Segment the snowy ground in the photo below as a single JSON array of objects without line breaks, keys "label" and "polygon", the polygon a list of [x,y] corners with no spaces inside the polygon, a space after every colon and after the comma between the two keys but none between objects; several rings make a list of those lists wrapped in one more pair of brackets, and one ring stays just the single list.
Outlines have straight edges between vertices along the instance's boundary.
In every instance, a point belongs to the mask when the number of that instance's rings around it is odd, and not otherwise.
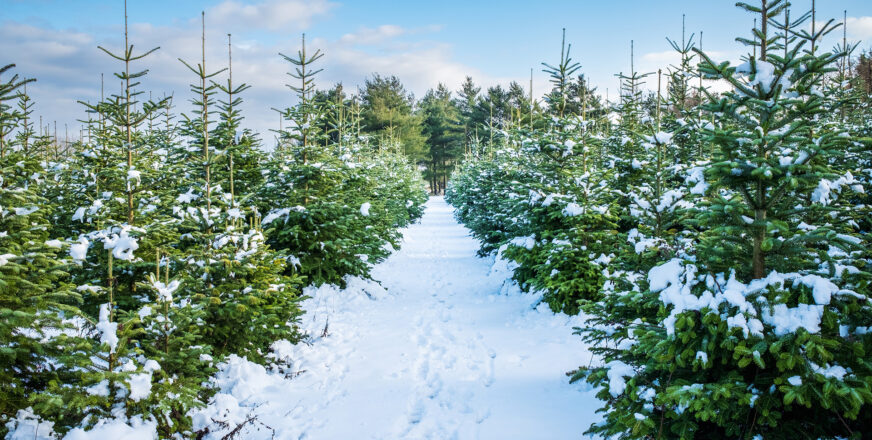
[{"label": "snowy ground", "polygon": [[[580,318],[553,314],[543,305],[534,309],[535,297],[523,294],[505,280],[511,275],[504,262],[475,257],[477,244],[452,217],[452,209],[441,197],[430,199],[422,222],[405,230],[403,248],[375,269],[374,276],[381,284],[351,278],[347,289],[341,291],[331,286],[309,290],[302,324],[311,336],[310,344],[278,346],[280,355],[293,366],[281,372],[231,357],[216,377],[221,390],[212,406],[194,419],[197,426],[209,425],[215,430],[210,437],[219,438],[247,420],[239,438],[266,439],[577,439],[598,416],[593,413],[599,402],[581,385],[569,385],[564,373],[590,361],[591,355],[571,329],[581,324]],[[214,418],[232,422],[222,430],[209,420]]]}]

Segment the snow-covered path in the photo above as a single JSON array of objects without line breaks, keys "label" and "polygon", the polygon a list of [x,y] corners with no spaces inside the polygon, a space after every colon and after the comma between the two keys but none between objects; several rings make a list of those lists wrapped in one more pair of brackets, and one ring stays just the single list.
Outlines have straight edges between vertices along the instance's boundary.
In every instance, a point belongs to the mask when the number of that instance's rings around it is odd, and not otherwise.
[{"label": "snow-covered path", "polygon": [[217,376],[221,390],[214,404],[200,417],[201,423],[218,415],[232,422],[228,429],[213,433],[216,437],[248,419],[241,438],[320,439],[577,439],[597,416],[593,413],[598,404],[592,393],[568,383],[564,373],[592,358],[571,328],[581,324],[580,318],[553,314],[543,305],[534,309],[535,298],[504,282],[510,274],[504,263],[476,257],[477,244],[453,218],[451,207],[438,197],[429,200],[423,220],[405,231],[402,249],[374,269],[374,276],[382,285],[352,278],[344,291],[331,286],[309,289],[302,326],[312,336],[310,344],[280,345],[278,351],[293,367],[281,373],[232,357]]}]

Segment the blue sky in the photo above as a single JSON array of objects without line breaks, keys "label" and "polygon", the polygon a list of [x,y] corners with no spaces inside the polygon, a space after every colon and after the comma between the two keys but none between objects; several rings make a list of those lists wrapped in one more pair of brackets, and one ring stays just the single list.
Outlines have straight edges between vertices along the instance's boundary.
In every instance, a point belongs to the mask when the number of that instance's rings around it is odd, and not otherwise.
[{"label": "blue sky", "polygon": [[[222,0],[200,1],[128,0],[132,42],[141,50],[160,44],[162,51],[140,64],[152,71],[142,86],[158,94],[169,93],[187,99],[187,83],[193,81],[176,58],[198,59],[199,11],[207,11],[207,62],[219,69],[226,64],[226,33],[234,33],[234,77],[252,84],[247,105],[249,124],[260,131],[275,127],[278,118],[268,109],[292,104],[293,98],[283,87],[285,67],[276,52],[293,53],[298,48],[300,32],[306,32],[312,45],[326,51],[320,85],[325,87],[339,80],[352,89],[372,73],[395,74],[418,96],[442,81],[454,90],[466,74],[482,85],[506,84],[513,79],[528,85],[530,68],[534,68],[535,94],[545,91],[547,81],[539,63],[557,61],[561,29],[565,26],[573,57],[603,94],[608,87],[613,97],[618,84],[614,73],[629,70],[629,42],[634,39],[637,71],[654,71],[676,60],[664,37],[681,38],[681,15],[686,14],[687,34],[704,32],[703,47],[717,58],[735,60],[744,51],[733,39],[748,33],[753,17],[737,9],[732,0],[692,1],[615,0],[611,1],[518,1],[481,2],[453,0],[436,1]],[[2,63],[16,62],[19,74],[38,77],[38,82],[30,87],[38,106],[37,111],[47,119],[76,126],[82,110],[75,99],[94,100],[99,96],[99,75],[117,70],[118,66],[96,49],[96,45],[121,48],[122,0],[0,0],[0,53],[4,54]],[[872,3],[867,0],[818,0],[818,19],[841,18],[843,9],[849,14],[848,36],[866,49],[872,46]],[[811,0],[793,2],[797,12],[810,6]],[[189,107],[177,99],[180,111]]]}]

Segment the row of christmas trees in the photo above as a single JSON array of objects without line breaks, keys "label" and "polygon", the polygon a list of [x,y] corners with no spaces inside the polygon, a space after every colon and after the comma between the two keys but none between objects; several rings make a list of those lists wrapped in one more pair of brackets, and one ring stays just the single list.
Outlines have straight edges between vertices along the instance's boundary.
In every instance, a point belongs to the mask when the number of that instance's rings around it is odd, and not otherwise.
[{"label": "row of christmas trees", "polygon": [[206,404],[211,394],[210,377],[220,360],[234,354],[268,365],[271,345],[281,339],[295,343],[306,337],[296,327],[304,284],[343,283],[346,276],[368,276],[370,268],[398,245],[399,230],[421,216],[426,193],[418,170],[392,145],[373,144],[360,130],[360,124],[346,102],[315,101],[313,65],[323,54],[306,52],[305,41],[296,56],[285,57],[292,65],[298,104],[281,112],[290,127],[280,132],[280,147],[269,154],[260,148],[257,134],[242,128],[241,94],[250,86],[234,82],[232,68],[213,69],[205,58],[184,64],[192,70],[191,111],[176,122],[171,100],[147,101],[138,86],[146,71],[136,67],[151,51],[137,54],[128,40],[125,25],[125,45],[119,53],[102,49],[121,64],[122,91],[87,106],[87,136],[64,153],[52,150],[51,143],[35,135],[25,84],[7,65],[0,72],[5,79],[0,88],[0,296],[0,435],[38,419],[40,435],[71,435],[113,423],[156,432],[160,438],[197,436],[199,427],[192,426],[191,411]]},{"label": "row of christmas trees", "polygon": [[[819,48],[822,37],[838,27],[832,22],[814,22],[813,12],[797,16],[784,0],[761,0],[738,6],[755,15],[757,23],[750,37],[737,39],[752,49],[738,66],[714,60],[688,40],[673,43],[682,60],[665,75],[666,93],[660,93],[663,74],[656,73],[657,93],[646,100],[640,85],[647,75],[625,74],[620,104],[601,111],[585,100],[569,102],[566,91],[571,77],[578,69],[566,47],[557,66],[545,65],[554,82],[548,114],[513,129],[498,132],[499,145],[477,150],[455,173],[447,194],[459,217],[482,242],[482,253],[497,252],[515,263],[514,277],[523,288],[540,293],[553,310],[587,315],[587,326],[576,329],[600,359],[569,373],[572,381],[587,381],[599,391],[604,419],[587,432],[611,438],[865,438],[872,434],[872,317],[870,196],[865,192],[872,180],[872,111],[867,89],[843,66],[853,47],[842,45],[828,51]],[[705,90],[702,79],[724,81],[731,90],[718,94]]]}]

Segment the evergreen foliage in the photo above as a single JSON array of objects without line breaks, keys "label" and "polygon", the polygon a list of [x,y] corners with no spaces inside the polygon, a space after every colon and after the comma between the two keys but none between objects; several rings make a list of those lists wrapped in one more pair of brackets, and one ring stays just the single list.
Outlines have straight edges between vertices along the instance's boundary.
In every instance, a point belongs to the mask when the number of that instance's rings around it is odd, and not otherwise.
[{"label": "evergreen foliage", "polygon": [[414,113],[414,96],[406,90],[398,77],[375,74],[372,78],[366,80],[361,93],[361,123],[367,131],[387,143],[396,143],[402,146],[404,153],[415,163],[425,161],[425,137],[422,132],[420,116]]},{"label": "evergreen foliage", "polygon": [[[541,100],[518,82],[482,88],[469,76],[454,94],[441,82],[417,101],[396,76],[373,74],[355,96],[340,83],[318,90],[318,64],[326,54],[302,44],[294,56],[279,55],[291,65],[293,104],[278,110],[283,122],[272,150],[246,124],[242,99],[252,86],[234,81],[230,34],[227,41],[227,68],[207,69],[204,13],[200,60],[184,63],[194,75],[188,112],[176,114],[172,96],[154,100],[143,90],[144,64],[155,49],[139,53],[128,39],[126,9],[123,48],[117,52],[99,48],[119,63],[120,91],[83,104],[87,137],[62,145],[34,123],[34,103],[12,64],[0,68],[0,437],[29,420],[40,420],[57,439],[119,422],[164,438],[201,438],[215,433],[198,431],[191,414],[213,402],[212,376],[226,359],[236,355],[282,372],[273,347],[308,341],[300,325],[306,285],[347,284],[350,277],[366,277],[401,244],[401,229],[421,218],[428,192],[444,195],[481,245],[479,253],[509,260],[515,282],[555,312],[583,316],[585,325],[575,330],[597,357],[589,364],[568,373],[571,382],[586,382],[602,402],[603,421],[586,432],[607,438],[858,439],[872,436],[872,309],[870,305],[872,202],[872,61],[845,38],[829,51],[819,45],[838,25],[817,21],[813,12],[792,16],[787,0],[760,0],[736,5],[757,18],[750,36],[736,38],[751,51],[735,67],[703,51],[695,34],[667,40],[680,61],[661,72],[636,72],[632,53],[617,102],[602,100],[572,57],[564,33],[558,62],[542,64],[552,83]],[[715,79],[730,88],[718,94],[704,87]]]},{"label": "evergreen foliage", "polygon": [[427,142],[429,153],[426,159],[427,171],[424,176],[430,183],[431,188],[444,188],[448,178],[463,153],[463,143],[460,116],[460,111],[451,97],[451,92],[440,83],[436,90],[429,90],[420,103],[420,112],[423,117],[423,133],[427,138]]},{"label": "evergreen foliage", "polygon": [[242,96],[249,86],[233,82],[232,68],[207,70],[205,30],[200,61],[185,64],[195,74],[190,110],[177,124],[171,98],[144,101],[140,80],[148,72],[131,69],[153,51],[134,53],[125,30],[125,47],[120,55],[101,49],[123,64],[121,92],[84,105],[88,135],[65,150],[49,147],[33,130],[33,103],[23,89],[29,81],[8,74],[13,66],[3,68],[0,89],[0,238],[0,377],[0,436],[28,420],[40,420],[55,436],[79,435],[110,423],[121,423],[166,438],[198,438],[190,413],[208,404],[213,393],[209,380],[220,362],[235,354],[266,365],[276,362],[270,348],[278,341],[301,342],[305,336],[298,327],[304,284],[343,283],[347,276],[368,276],[370,268],[400,245],[400,229],[421,217],[426,196],[420,173],[403,152],[403,145],[385,138],[381,143],[361,130],[361,107],[337,90],[337,99],[318,100],[311,63],[324,54],[301,52],[293,59],[299,104],[282,112],[291,124],[273,155],[263,151],[257,134],[243,127]]},{"label": "evergreen foliage", "polygon": [[[408,151],[409,144],[395,144],[390,138],[384,140],[389,148],[374,148],[360,135],[350,138],[335,146],[324,145],[330,138],[331,100],[315,100],[311,94],[314,87],[314,76],[321,70],[312,70],[311,64],[324,55],[319,51],[307,56],[304,39],[296,58],[285,57],[296,69],[292,76],[300,81],[300,86],[288,85],[297,94],[298,104],[281,112],[293,128],[281,132],[282,147],[264,169],[267,183],[259,189],[257,196],[260,211],[268,213],[263,219],[269,243],[277,249],[288,253],[293,263],[287,271],[301,274],[309,284],[333,283],[343,285],[347,275],[368,277],[372,265],[386,258],[390,249],[399,246],[398,229],[417,219],[425,196],[420,182],[415,179],[416,171],[408,162],[397,159],[397,145]],[[368,112],[396,105],[402,110],[406,98],[396,77],[389,82],[377,76],[364,94],[363,122]],[[396,202],[388,203],[385,196],[400,197],[396,201],[406,206],[403,210],[391,209]],[[338,105],[344,106],[345,102],[340,99]]]},{"label": "evergreen foliage", "polygon": [[62,263],[63,241],[49,239],[51,205],[39,194],[40,180],[45,179],[45,174],[38,161],[18,151],[8,151],[0,160],[0,241],[0,339],[0,413],[4,416],[14,415],[18,410],[30,406],[31,393],[45,390],[51,382],[60,380],[70,373],[63,363],[69,360],[80,341],[73,330],[75,321],[81,319],[77,307],[81,299],[80,295],[69,283],[69,276]]},{"label": "evergreen foliage", "polygon": [[[536,292],[556,311],[586,314],[586,325],[577,330],[601,361],[569,373],[571,380],[592,384],[603,402],[604,421],[591,427],[587,433],[612,438],[866,438],[869,433],[870,384],[868,328],[872,315],[869,304],[868,197],[869,139],[861,86],[846,86],[863,78],[843,66],[853,47],[845,43],[829,51],[819,50],[820,39],[835,28],[832,20],[807,31],[811,13],[791,16],[783,0],[738,5],[759,18],[751,37],[736,39],[753,49],[738,66],[717,62],[695,45],[693,36],[670,42],[682,60],[665,75],[657,71],[658,93],[646,97],[640,83],[654,81],[653,73],[621,73],[622,95],[603,125],[567,120],[566,73],[574,67],[566,51],[557,65],[546,65],[555,85],[548,99],[551,115],[544,114],[527,129],[494,132],[500,147],[472,154],[454,173],[447,194],[458,216],[481,242],[483,255],[495,251],[514,262],[515,278],[523,288]],[[718,94],[703,88],[703,79],[727,82],[732,90]]]}]

